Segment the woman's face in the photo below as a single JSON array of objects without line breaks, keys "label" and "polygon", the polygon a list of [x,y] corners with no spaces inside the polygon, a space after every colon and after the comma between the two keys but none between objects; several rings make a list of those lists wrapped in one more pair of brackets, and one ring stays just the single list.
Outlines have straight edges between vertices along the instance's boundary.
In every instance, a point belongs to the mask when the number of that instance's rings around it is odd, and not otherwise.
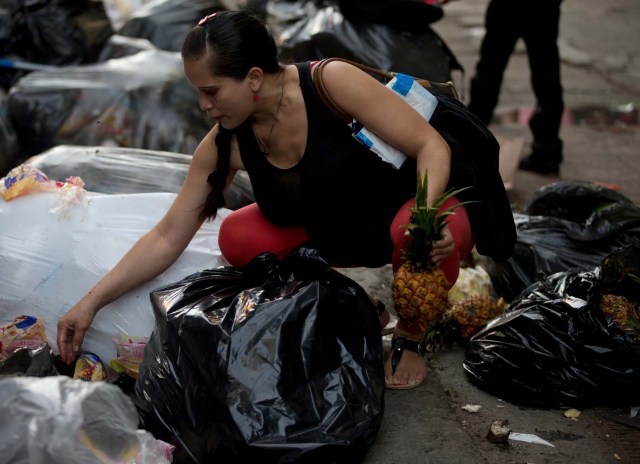
[{"label": "woman's face", "polygon": [[209,62],[206,57],[183,60],[183,68],[187,80],[198,92],[198,100],[200,108],[225,128],[230,129],[236,128],[248,118],[253,108],[252,94],[249,78],[239,80],[228,77],[218,76],[211,73]]}]

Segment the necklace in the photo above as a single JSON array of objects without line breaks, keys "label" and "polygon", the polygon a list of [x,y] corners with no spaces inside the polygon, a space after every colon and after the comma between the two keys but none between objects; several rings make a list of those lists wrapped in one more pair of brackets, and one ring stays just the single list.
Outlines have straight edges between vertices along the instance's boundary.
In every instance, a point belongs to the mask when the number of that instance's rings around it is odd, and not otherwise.
[{"label": "necklace", "polygon": [[266,157],[270,156],[269,155],[270,143],[272,134],[277,121],[277,118],[282,104],[284,92],[285,75],[283,70],[282,78],[282,82],[280,95],[277,107],[273,118],[273,122],[270,128],[268,137],[265,144],[261,139],[255,132],[252,124],[252,129],[256,138],[259,143],[261,150]]}]

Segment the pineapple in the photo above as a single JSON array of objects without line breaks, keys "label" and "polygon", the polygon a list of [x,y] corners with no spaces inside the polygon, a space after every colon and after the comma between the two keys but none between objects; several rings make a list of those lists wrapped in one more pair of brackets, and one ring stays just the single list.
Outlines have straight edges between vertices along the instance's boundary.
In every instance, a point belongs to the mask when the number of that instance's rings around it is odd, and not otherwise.
[{"label": "pineapple", "polygon": [[436,199],[431,206],[427,206],[427,193],[428,181],[425,173],[424,179],[418,173],[415,205],[411,210],[410,222],[405,227],[409,233],[410,239],[404,250],[405,261],[396,272],[392,284],[392,293],[395,309],[402,322],[405,329],[413,333],[425,333],[431,323],[440,319],[448,307],[448,292],[452,285],[446,278],[443,271],[431,262],[430,253],[434,242],[440,238],[440,230],[446,217],[460,204],[442,211],[438,212],[439,207],[448,199],[465,189],[453,190],[446,192]]},{"label": "pineapple", "polygon": [[490,321],[502,313],[506,304],[503,298],[496,300],[490,296],[482,295],[478,295],[466,298],[453,305],[446,313],[447,316],[458,323],[460,328],[460,336],[463,341],[467,341],[476,333]]},{"label": "pineapple", "polygon": [[503,298],[495,299],[486,295],[475,295],[464,298],[452,305],[445,313],[440,320],[433,322],[428,329],[425,339],[427,350],[436,351],[445,348],[449,348],[457,344],[464,344],[492,319],[503,313],[506,304]]},{"label": "pineapple", "polygon": [[634,338],[640,339],[640,316],[636,308],[626,297],[612,294],[603,294],[599,302],[599,308],[607,317],[611,318],[620,329]]}]

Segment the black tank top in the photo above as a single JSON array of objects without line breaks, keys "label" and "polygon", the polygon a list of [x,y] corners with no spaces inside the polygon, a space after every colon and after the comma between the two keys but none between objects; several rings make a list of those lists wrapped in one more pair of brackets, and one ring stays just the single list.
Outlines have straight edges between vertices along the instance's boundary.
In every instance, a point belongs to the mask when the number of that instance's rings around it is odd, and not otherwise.
[{"label": "black tank top", "polygon": [[270,221],[283,226],[302,225],[311,238],[312,244],[331,262],[349,263],[372,267],[378,267],[390,262],[393,247],[390,238],[390,225],[401,205],[415,194],[416,168],[415,160],[407,159],[400,169],[395,169],[353,138],[349,127],[333,115],[316,94],[310,71],[310,62],[296,64],[308,120],[308,137],[302,160],[292,168],[282,169],[272,165],[260,150],[249,120],[235,130],[242,160],[250,178],[255,198],[261,210]]}]

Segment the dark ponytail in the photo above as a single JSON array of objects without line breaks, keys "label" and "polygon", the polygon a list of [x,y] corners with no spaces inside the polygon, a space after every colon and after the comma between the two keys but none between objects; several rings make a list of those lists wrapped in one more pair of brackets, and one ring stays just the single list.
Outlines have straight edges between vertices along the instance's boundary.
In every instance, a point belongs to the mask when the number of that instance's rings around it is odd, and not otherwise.
[{"label": "dark ponytail", "polygon": [[231,147],[232,131],[225,129],[222,125],[218,125],[218,133],[215,140],[218,156],[216,168],[207,178],[207,182],[211,185],[213,189],[208,195],[202,212],[201,213],[201,218],[208,219],[215,219],[218,209],[225,206],[224,190],[230,170]]}]

